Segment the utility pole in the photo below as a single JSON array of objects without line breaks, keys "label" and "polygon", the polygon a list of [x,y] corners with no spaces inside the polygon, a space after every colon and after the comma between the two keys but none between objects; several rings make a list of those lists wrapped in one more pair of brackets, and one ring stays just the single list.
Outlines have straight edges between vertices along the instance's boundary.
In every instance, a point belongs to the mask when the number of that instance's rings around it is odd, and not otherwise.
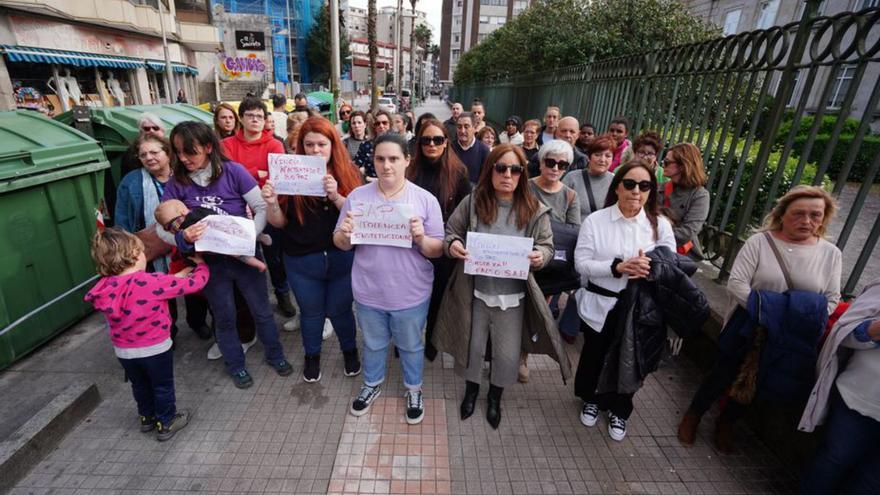
[{"label": "utility pole", "polygon": [[293,34],[291,29],[290,18],[290,2],[293,0],[286,0],[286,13],[287,35],[287,44],[288,50],[287,57],[288,75],[289,79],[286,93],[289,98],[293,98],[294,95],[292,89],[294,81],[293,74],[294,74],[292,61],[293,57],[292,44],[291,39]]},{"label": "utility pole", "polygon": [[331,39],[331,79],[330,77],[331,92],[333,93],[334,103],[338,101],[340,90],[339,86],[340,74],[340,44],[339,21],[339,13],[338,0],[329,0],[330,37]]},{"label": "utility pole", "polygon": [[395,75],[395,90],[400,97],[402,77],[402,68],[403,64],[402,55],[402,45],[403,15],[403,0],[398,0],[397,5],[397,9],[395,21],[396,36],[395,37],[397,58],[396,56]]},{"label": "utility pole", "polygon": [[165,62],[165,73],[168,91],[167,100],[168,103],[173,103],[175,100],[177,91],[176,91],[170,58],[168,45],[164,21],[164,0],[159,0],[159,16]]}]

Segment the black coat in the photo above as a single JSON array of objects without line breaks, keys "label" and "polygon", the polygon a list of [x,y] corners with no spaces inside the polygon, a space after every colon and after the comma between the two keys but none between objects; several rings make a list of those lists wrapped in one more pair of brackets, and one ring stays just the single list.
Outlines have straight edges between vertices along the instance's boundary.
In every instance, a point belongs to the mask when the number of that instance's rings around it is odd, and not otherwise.
[{"label": "black coat", "polygon": [[[605,360],[602,375],[616,382],[618,376],[628,375],[620,370],[605,370],[608,366],[635,367],[635,378],[642,380],[657,368],[665,346],[667,324],[681,337],[688,337],[698,332],[709,316],[709,304],[704,294],[689,278],[697,269],[693,261],[662,246],[646,254],[651,260],[651,269],[648,278],[631,280],[622,292],[614,311],[613,330],[616,335],[612,348],[617,352],[609,352]],[[622,343],[632,340],[635,347],[629,352]],[[632,339],[622,338],[628,332]]]}]

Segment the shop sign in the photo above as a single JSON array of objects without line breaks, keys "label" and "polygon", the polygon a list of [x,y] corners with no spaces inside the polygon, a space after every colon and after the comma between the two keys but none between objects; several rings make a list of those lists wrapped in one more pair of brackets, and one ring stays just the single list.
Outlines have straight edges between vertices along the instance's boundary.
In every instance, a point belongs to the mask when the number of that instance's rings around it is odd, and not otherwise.
[{"label": "shop sign", "polygon": [[261,31],[235,31],[236,43],[236,47],[238,50],[251,51],[264,51],[266,48],[265,37],[265,33]]},{"label": "shop sign", "polygon": [[239,53],[234,56],[223,53],[218,53],[218,60],[220,79],[226,81],[253,81],[262,80],[267,70],[267,62],[255,53]]}]

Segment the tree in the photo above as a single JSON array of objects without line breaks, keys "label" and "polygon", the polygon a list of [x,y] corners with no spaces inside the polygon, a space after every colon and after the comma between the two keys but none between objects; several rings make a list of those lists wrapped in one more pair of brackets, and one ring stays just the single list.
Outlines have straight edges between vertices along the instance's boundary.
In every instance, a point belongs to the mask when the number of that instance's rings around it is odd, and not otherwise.
[{"label": "tree", "polygon": [[[331,68],[330,18],[328,5],[325,3],[321,8],[309,33],[307,39],[307,58],[314,71],[314,78],[319,81],[329,81]],[[350,50],[347,36],[344,35],[345,30],[340,28],[340,60],[346,60],[350,55]],[[342,14],[339,19],[343,19]]]},{"label": "tree", "polygon": [[376,110],[378,102],[376,75],[376,61],[378,52],[377,45],[376,27],[377,13],[376,0],[369,0],[368,5],[368,48],[370,71],[370,91],[371,101],[370,108],[371,112]]},{"label": "tree", "polygon": [[529,73],[582,64],[596,60],[709,39],[720,34],[716,28],[689,14],[678,0],[544,0],[535,3],[516,18],[495,31],[460,58],[454,77],[456,84],[482,80],[492,76]]},{"label": "tree", "polygon": [[417,26],[413,31],[415,42],[415,46],[422,50],[422,55],[419,61],[419,70],[417,79],[419,82],[418,89],[420,98],[424,93],[424,84],[423,77],[424,71],[422,68],[429,55],[428,50],[428,43],[430,42],[432,33],[430,29],[426,24],[422,23]]}]

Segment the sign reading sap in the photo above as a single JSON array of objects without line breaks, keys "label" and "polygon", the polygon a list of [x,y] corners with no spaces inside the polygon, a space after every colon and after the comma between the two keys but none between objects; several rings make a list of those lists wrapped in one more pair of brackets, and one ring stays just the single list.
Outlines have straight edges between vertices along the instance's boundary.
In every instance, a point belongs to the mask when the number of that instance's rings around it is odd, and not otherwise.
[{"label": "sign reading sap", "polygon": [[237,49],[249,51],[264,51],[266,48],[265,37],[265,33],[261,31],[241,31],[235,30],[236,45]]}]

